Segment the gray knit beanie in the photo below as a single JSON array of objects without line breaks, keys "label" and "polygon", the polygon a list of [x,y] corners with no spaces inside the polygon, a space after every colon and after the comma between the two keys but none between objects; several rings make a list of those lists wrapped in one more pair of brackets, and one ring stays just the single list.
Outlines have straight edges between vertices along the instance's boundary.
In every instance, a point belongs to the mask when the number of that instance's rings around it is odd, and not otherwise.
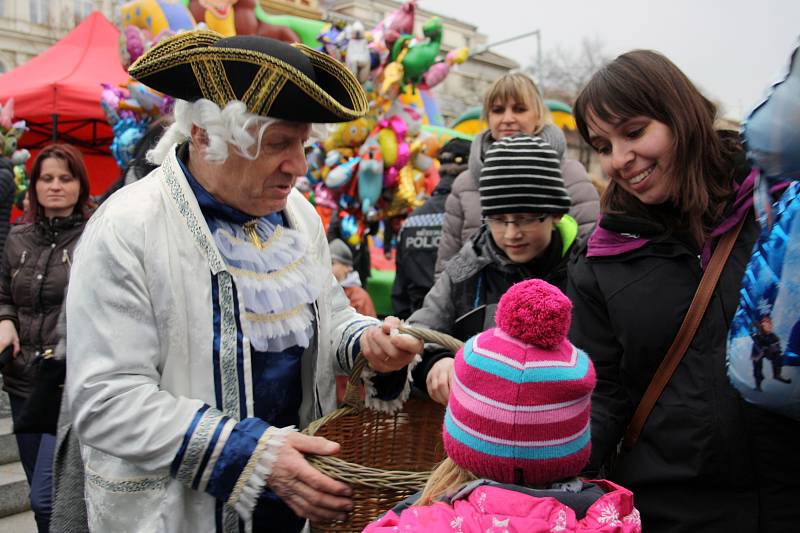
[{"label": "gray knit beanie", "polygon": [[568,212],[571,203],[561,175],[561,161],[556,151],[540,137],[520,134],[496,141],[487,150],[479,181],[479,193],[483,216],[488,216],[511,213],[546,213],[560,215]]},{"label": "gray knit beanie", "polygon": [[353,255],[348,245],[340,239],[335,239],[328,243],[332,259],[349,266],[353,267]]}]

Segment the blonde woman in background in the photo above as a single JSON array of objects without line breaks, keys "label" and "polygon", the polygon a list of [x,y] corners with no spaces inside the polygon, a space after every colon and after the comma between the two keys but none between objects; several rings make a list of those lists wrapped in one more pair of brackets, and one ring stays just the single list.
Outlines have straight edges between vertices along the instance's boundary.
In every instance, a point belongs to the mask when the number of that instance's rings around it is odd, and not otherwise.
[{"label": "blonde woman in background", "polygon": [[455,255],[481,225],[481,213],[478,189],[478,183],[486,150],[494,141],[520,133],[540,136],[561,154],[561,168],[564,182],[571,199],[569,214],[578,222],[580,236],[589,233],[594,226],[599,210],[599,200],[598,195],[583,166],[577,161],[564,158],[567,143],[561,130],[548,122],[549,113],[534,82],[527,76],[521,73],[511,73],[503,76],[494,82],[484,97],[482,115],[490,127],[475,137],[471,149],[468,168],[455,179],[451,193],[447,200],[442,232],[436,264],[436,276],[442,272],[445,262]]}]

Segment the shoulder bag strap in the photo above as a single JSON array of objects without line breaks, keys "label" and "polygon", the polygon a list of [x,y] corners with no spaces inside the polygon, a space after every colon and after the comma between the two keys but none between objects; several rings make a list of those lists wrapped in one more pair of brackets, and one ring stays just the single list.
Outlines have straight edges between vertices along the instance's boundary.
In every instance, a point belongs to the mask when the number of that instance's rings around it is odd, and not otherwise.
[{"label": "shoulder bag strap", "polygon": [[623,449],[629,450],[636,444],[645,423],[657,401],[683,358],[696,333],[717,285],[720,276],[748,214],[745,214],[738,224],[721,238],[705,271],[676,337],[658,368],[640,401],[622,440]]}]

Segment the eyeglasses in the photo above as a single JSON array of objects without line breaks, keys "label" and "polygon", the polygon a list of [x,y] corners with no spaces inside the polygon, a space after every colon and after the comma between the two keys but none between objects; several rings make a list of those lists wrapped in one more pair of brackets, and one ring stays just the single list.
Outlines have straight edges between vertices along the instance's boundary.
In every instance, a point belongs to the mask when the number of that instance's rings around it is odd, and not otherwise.
[{"label": "eyeglasses", "polygon": [[498,231],[504,231],[507,225],[512,224],[518,228],[521,232],[532,231],[537,226],[545,221],[550,215],[546,214],[541,214],[537,215],[533,215],[521,216],[515,219],[509,219],[507,220],[499,216],[484,217],[483,222],[489,225],[490,229]]}]

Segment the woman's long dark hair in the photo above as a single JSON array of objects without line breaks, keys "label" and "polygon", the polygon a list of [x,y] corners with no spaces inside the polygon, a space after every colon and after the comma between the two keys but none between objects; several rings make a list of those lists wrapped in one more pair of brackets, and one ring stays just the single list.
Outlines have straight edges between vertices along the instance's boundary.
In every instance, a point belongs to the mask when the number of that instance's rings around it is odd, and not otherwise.
[{"label": "woman's long dark hair", "polygon": [[701,94],[684,73],[666,57],[654,51],[636,50],[619,56],[595,74],[580,94],[575,105],[575,117],[580,135],[589,143],[588,121],[592,115],[603,121],[613,123],[639,116],[645,116],[666,124],[674,137],[669,174],[674,178],[668,185],[669,202],[675,209],[651,208],[612,181],[602,199],[603,212],[620,213],[656,219],[670,228],[688,232],[700,245],[720,219],[732,193],[733,155],[742,148],[733,136],[722,136],[715,130],[716,106]]},{"label": "woman's long dark hair", "polygon": [[25,215],[25,222],[36,222],[44,218],[44,210],[38,201],[36,190],[36,185],[41,173],[41,169],[44,159],[53,158],[64,161],[73,177],[79,180],[80,188],[78,200],[73,210],[73,214],[81,213],[84,219],[88,219],[91,213],[91,206],[89,202],[89,184],[88,173],[81,154],[75,147],[65,144],[51,144],[42,149],[36,157],[32,167],[28,189],[29,193],[29,210]]}]

